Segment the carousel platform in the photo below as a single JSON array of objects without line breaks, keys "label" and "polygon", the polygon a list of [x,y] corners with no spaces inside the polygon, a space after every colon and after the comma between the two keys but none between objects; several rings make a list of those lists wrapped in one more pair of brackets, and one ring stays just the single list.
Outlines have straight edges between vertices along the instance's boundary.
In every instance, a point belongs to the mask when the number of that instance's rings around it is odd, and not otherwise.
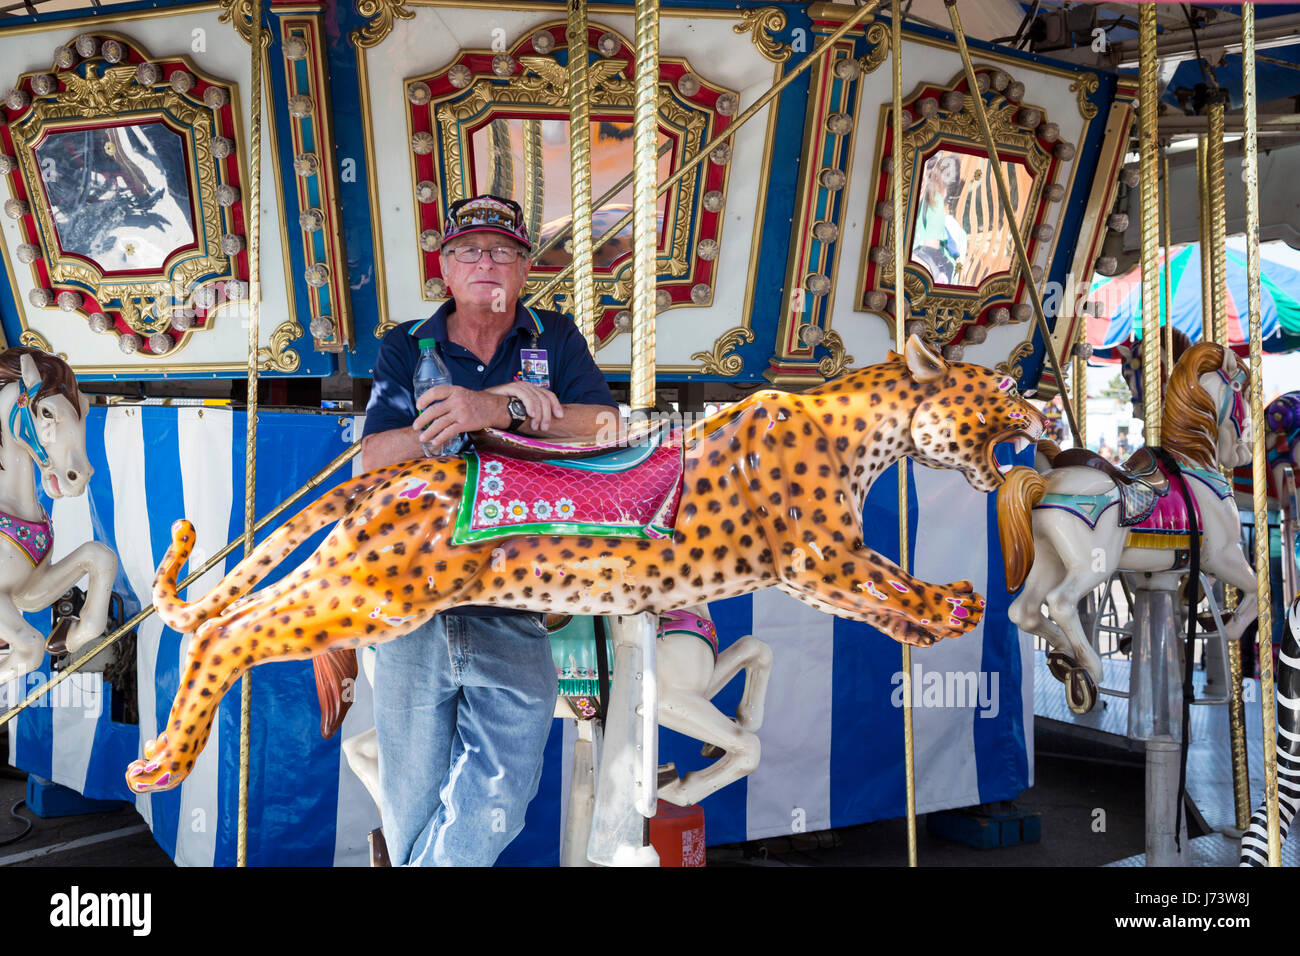
[{"label": "carousel platform", "polygon": [[[1074,715],[1065,703],[1064,686],[1053,678],[1047,668],[1044,654],[1035,654],[1034,714],[1038,751],[1063,755],[1076,749],[1094,757],[1109,749],[1112,759],[1142,761],[1143,744],[1127,739],[1128,699],[1103,694],[1099,706],[1087,715]],[[1201,823],[1210,831],[1230,830],[1235,824],[1228,710],[1224,705],[1204,704],[1190,707],[1190,739],[1187,762],[1187,789]],[[1258,679],[1245,683],[1247,752],[1252,811],[1263,795],[1262,715]],[[1236,865],[1236,839],[1216,832],[1192,840],[1192,866]],[[1104,687],[1126,689],[1129,683],[1129,662],[1121,659],[1103,659]],[[1110,863],[1116,866],[1144,865],[1144,853]],[[1295,846],[1283,852],[1283,865],[1300,864]],[[1198,670],[1193,678],[1198,696],[1205,694],[1205,673]]]}]

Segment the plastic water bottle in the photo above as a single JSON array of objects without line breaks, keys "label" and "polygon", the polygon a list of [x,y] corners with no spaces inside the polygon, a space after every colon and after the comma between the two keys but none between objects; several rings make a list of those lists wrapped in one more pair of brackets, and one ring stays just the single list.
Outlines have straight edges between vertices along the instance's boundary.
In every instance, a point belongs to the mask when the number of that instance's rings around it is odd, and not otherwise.
[{"label": "plastic water bottle", "polygon": [[[426,391],[438,385],[451,384],[452,380],[448,370],[439,353],[437,340],[432,338],[423,338],[418,341],[420,356],[415,373],[413,385],[416,399]],[[466,437],[462,432],[440,447],[426,441],[421,443],[426,456],[433,457],[454,454],[462,450],[467,442]]]}]

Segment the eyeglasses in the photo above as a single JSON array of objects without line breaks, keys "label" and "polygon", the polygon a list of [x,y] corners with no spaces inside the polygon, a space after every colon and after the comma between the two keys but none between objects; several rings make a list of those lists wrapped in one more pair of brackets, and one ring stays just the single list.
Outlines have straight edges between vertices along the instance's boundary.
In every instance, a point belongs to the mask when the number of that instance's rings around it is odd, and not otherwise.
[{"label": "eyeglasses", "polygon": [[490,249],[485,249],[470,245],[457,247],[450,251],[456,261],[465,264],[471,264],[479,262],[484,252],[489,253],[492,262],[499,264],[513,264],[525,253],[517,247],[496,246]]}]

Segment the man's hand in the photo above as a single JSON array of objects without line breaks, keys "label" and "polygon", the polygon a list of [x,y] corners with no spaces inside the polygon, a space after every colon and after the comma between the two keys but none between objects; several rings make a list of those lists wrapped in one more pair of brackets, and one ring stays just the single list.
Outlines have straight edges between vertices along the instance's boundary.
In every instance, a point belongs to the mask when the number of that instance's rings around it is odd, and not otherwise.
[{"label": "man's hand", "polygon": [[528,382],[513,381],[486,389],[488,393],[501,396],[519,398],[525,406],[528,416],[526,424],[530,431],[545,433],[550,431],[553,418],[559,419],[564,417],[564,409],[558,398],[553,392]]},{"label": "man's hand", "polygon": [[488,391],[476,391],[453,385],[438,385],[417,396],[416,403],[419,413],[412,427],[421,442],[441,446],[460,433],[476,431],[486,427],[504,427],[502,423],[510,423],[507,407],[508,397]]}]

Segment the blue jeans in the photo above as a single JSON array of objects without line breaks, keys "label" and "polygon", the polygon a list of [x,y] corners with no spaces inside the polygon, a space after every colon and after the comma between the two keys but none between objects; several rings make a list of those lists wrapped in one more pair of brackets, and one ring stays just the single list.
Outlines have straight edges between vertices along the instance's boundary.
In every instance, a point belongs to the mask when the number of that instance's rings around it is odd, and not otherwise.
[{"label": "blue jeans", "polygon": [[545,745],[555,708],[557,679],[545,628],[539,616],[465,617],[439,614],[409,634],[376,647],[374,712],[378,737],[382,824],[391,865],[489,866],[523,828],[526,809],[539,787]]}]

